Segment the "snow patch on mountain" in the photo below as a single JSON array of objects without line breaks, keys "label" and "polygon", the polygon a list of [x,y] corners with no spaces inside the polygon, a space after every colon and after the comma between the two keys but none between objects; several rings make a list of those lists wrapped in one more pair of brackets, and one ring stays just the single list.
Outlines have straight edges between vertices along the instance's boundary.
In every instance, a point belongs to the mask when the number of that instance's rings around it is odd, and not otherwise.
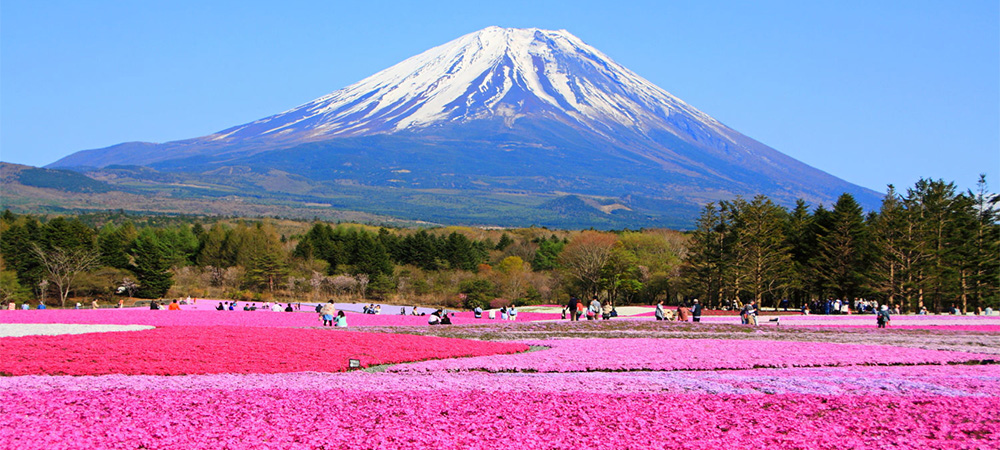
[{"label": "snow patch on mountain", "polygon": [[687,139],[700,134],[721,136],[732,142],[733,131],[627,69],[565,30],[516,29],[489,27],[428,50],[349,86],[288,111],[206,137],[210,141],[236,142],[250,140],[286,138],[312,140],[395,132],[429,127],[438,124],[498,118],[511,127],[519,118],[529,115],[553,118],[606,136],[608,124],[615,124],[643,134],[654,129],[664,130]]}]

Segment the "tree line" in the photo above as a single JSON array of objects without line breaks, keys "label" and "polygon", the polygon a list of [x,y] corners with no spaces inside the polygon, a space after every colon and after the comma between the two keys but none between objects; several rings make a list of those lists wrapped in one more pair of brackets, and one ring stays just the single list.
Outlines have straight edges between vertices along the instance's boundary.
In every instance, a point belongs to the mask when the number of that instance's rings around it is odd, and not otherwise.
[{"label": "tree line", "polygon": [[698,297],[711,307],[734,306],[752,300],[774,307],[784,302],[797,306],[826,298],[869,298],[913,308],[924,306],[939,310],[956,302],[962,309],[997,305],[1000,276],[997,196],[988,194],[983,179],[977,192],[957,193],[953,184],[923,179],[903,195],[890,188],[879,211],[866,214],[850,195],[842,195],[830,210],[800,201],[789,211],[763,196],[707,204],[691,233],[660,229],[608,231],[531,228],[501,230],[455,227],[413,230],[362,225],[231,219],[136,220],[120,214],[86,222],[77,217],[42,218],[5,211],[0,217],[0,301],[40,300],[63,304],[71,297],[221,297],[245,300],[318,300],[333,297],[375,298],[379,300],[461,307],[496,307],[508,304],[566,303],[570,297],[598,296],[616,304],[666,302],[673,305]]},{"label": "tree line", "polygon": [[717,306],[731,300],[756,301],[761,305],[776,306],[787,299],[795,307],[826,299],[850,300],[868,297],[912,312],[924,307],[936,312],[954,306],[963,311],[997,305],[1000,294],[1000,230],[997,207],[1000,197],[988,193],[985,177],[981,177],[976,192],[959,193],[953,183],[923,179],[901,194],[890,185],[879,210],[866,214],[850,194],[843,194],[829,210],[821,205],[812,210],[801,199],[790,212],[762,195],[748,201],[742,198],[705,205],[692,235],[684,268],[685,291]]}]

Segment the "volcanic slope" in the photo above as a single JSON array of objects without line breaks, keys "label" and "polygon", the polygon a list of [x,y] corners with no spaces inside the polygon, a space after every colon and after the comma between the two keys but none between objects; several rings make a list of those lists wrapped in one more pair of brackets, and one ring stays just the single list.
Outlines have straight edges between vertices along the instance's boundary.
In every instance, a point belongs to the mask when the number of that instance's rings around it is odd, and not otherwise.
[{"label": "volcanic slope", "polygon": [[302,177],[313,185],[304,201],[329,200],[336,206],[417,219],[470,224],[584,226],[690,226],[701,205],[708,201],[763,194],[787,206],[800,197],[813,204],[829,203],[847,191],[865,206],[874,208],[880,195],[800,162],[735,131],[627,69],[565,30],[487,28],[421,53],[354,84],[287,111],[203,137],[160,144],[130,143],[72,154],[48,166],[92,170],[112,165],[142,165],[161,171],[199,176],[246,171],[280,171]]}]

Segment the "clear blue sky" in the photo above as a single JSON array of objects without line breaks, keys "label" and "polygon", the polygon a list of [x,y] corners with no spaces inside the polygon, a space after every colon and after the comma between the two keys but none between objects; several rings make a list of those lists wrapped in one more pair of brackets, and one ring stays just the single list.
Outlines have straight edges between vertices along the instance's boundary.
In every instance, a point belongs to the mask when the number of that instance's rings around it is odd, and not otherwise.
[{"label": "clear blue sky", "polygon": [[906,189],[922,176],[955,181],[961,189],[974,187],[979,173],[986,172],[994,192],[1000,189],[1000,5],[996,0],[928,1],[593,1],[361,1],[65,1],[3,0],[0,17],[0,161],[43,166],[76,151],[131,141],[161,142],[200,136],[286,110],[345,86],[429,48],[490,25],[566,29],[635,72],[733,128],[776,149],[844,179],[883,192],[887,182]]}]

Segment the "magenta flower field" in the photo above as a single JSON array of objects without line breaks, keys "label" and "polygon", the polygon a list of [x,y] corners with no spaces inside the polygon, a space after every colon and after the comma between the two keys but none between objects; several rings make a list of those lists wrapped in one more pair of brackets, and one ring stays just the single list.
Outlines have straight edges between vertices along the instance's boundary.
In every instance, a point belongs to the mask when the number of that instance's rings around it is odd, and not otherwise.
[{"label": "magenta flower field", "polygon": [[[452,326],[427,326],[424,317],[350,314],[348,330],[321,327],[314,312],[118,310],[0,311],[0,337],[25,333],[21,324],[147,325],[154,329],[0,338],[0,449],[214,449],[218,448],[385,449],[624,449],[671,448],[718,449],[765,448],[814,449],[915,448],[1000,449],[1000,335],[991,321],[969,318],[944,328],[920,327],[883,330],[812,318],[806,328],[662,323],[639,319],[573,323],[549,321],[553,314],[521,313],[515,323],[458,315]],[[350,359],[360,360],[361,368],[349,368]]]}]

